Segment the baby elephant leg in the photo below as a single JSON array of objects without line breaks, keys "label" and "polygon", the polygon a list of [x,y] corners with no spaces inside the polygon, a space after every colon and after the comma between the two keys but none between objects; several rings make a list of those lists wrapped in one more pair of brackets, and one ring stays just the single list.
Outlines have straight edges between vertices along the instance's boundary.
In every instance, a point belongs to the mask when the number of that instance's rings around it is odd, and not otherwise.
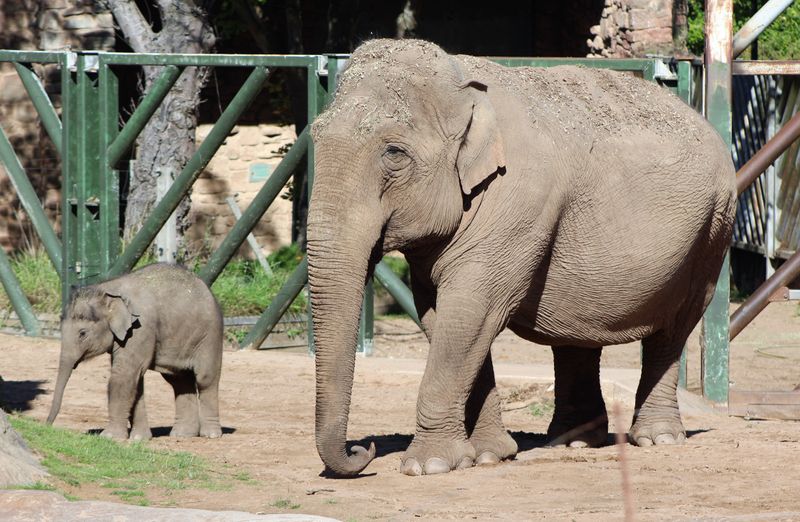
[{"label": "baby elephant leg", "polygon": [[139,380],[131,421],[131,430],[129,436],[130,440],[148,440],[152,438],[152,434],[148,420],[144,397],[144,375]]},{"label": "baby elephant leg", "polygon": [[182,373],[169,375],[163,374],[164,379],[173,387],[175,398],[175,421],[169,436],[178,437],[193,437],[199,435],[199,423],[198,412],[197,389],[194,376],[191,372],[180,372]]},{"label": "baby elephant leg", "polygon": [[199,432],[200,436],[211,438],[217,438],[222,435],[222,431],[219,416],[218,396],[219,380],[219,374],[218,372],[213,376],[209,377],[201,373],[197,379],[197,384],[199,399],[199,420],[200,428]]}]

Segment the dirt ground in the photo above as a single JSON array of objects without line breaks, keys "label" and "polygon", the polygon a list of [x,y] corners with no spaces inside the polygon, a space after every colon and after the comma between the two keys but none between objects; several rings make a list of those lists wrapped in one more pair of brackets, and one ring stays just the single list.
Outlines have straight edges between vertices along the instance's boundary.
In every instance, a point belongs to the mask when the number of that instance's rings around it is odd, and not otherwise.
[{"label": "dirt ground", "polygon": [[[153,447],[193,452],[215,463],[247,472],[255,481],[236,484],[232,491],[185,490],[145,492],[153,505],[269,513],[308,513],[348,520],[623,520],[623,501],[618,447],[611,445],[597,449],[550,448],[543,445],[551,411],[546,404],[551,394],[547,377],[527,377],[525,373],[552,367],[550,349],[525,342],[504,331],[492,349],[499,383],[505,402],[504,420],[522,450],[515,461],[492,467],[475,468],[438,476],[408,477],[399,473],[400,456],[413,435],[415,402],[427,348],[423,337],[409,320],[378,321],[374,357],[358,358],[350,420],[349,440],[370,439],[377,443],[378,456],[361,478],[346,480],[323,479],[313,440],[314,380],[313,360],[301,351],[225,352],[221,393],[221,414],[226,434],[219,440],[174,440],[166,436],[174,412],[171,390],[159,375],[149,371],[146,381],[147,410],[157,435],[150,443]],[[707,408],[697,407],[683,417],[690,438],[683,447],[625,448],[637,520],[800,520],[800,423],[732,418]],[[731,381],[740,389],[791,390],[800,382],[800,318],[795,303],[775,303],[731,345]],[[58,356],[58,341],[0,334],[0,373],[5,381],[5,402],[25,415],[44,420],[50,404]],[[84,432],[104,427],[108,357],[82,364],[73,374],[56,424]],[[639,352],[636,344],[604,349],[603,368],[620,368],[624,375],[635,375]],[[612,419],[611,432],[628,429],[633,408],[630,392],[605,385],[607,403],[620,402],[623,419]],[[107,490],[58,484],[59,488],[83,499],[117,500]],[[698,389],[699,352],[697,335],[692,336],[689,348],[689,389]],[[274,503],[300,507],[280,509]]]}]

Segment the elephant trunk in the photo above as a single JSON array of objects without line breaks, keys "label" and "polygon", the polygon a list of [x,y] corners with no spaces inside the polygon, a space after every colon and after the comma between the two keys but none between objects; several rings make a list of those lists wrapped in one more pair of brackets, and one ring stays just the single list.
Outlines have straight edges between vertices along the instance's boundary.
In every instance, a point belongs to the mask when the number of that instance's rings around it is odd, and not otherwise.
[{"label": "elephant trunk", "polygon": [[56,384],[51,408],[47,420],[47,424],[52,424],[59,412],[65,388],[75,366],[75,362],[63,357],[60,360]]},{"label": "elephant trunk", "polygon": [[358,446],[351,448],[353,455],[348,455],[346,444],[347,429],[354,370],[358,327],[365,283],[372,270],[370,259],[380,234],[380,215],[349,208],[345,219],[332,216],[341,216],[343,207],[312,202],[309,218],[308,235],[308,269],[316,353],[316,445],[319,454],[329,471],[341,476],[353,476],[362,471],[375,456],[375,445],[371,444],[369,450]]}]

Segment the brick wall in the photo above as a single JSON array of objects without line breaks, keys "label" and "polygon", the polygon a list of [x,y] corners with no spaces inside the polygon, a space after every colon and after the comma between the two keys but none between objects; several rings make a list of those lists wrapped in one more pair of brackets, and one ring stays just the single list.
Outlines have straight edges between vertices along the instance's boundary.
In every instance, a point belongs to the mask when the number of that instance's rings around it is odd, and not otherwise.
[{"label": "brick wall", "polygon": [[648,54],[667,55],[672,54],[672,18],[673,0],[605,0],[605,5],[601,14],[600,22],[589,29],[594,38],[587,40],[589,56],[622,58],[629,57],[643,57]]}]

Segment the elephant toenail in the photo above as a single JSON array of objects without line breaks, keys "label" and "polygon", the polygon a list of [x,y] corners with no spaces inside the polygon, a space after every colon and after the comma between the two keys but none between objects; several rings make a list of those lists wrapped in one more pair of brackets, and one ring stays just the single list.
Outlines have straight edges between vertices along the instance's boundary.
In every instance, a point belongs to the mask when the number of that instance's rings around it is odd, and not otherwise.
[{"label": "elephant toenail", "polygon": [[672,434],[667,433],[665,434],[661,434],[656,437],[654,443],[657,445],[673,445],[677,442]]},{"label": "elephant toenail", "polygon": [[641,447],[648,447],[653,445],[653,441],[650,438],[646,437],[640,437],[636,439],[636,444]]},{"label": "elephant toenail", "polygon": [[424,473],[430,475],[435,474],[446,473],[451,471],[449,464],[443,459],[437,457],[433,457],[428,459],[425,463],[424,468]]},{"label": "elephant toenail", "polygon": [[423,471],[422,468],[416,459],[410,458],[401,464],[401,472],[407,475],[412,476],[417,476],[422,475]]},{"label": "elephant toenail", "polygon": [[494,465],[500,463],[500,459],[494,452],[486,451],[478,456],[474,464],[478,466],[489,465]]},{"label": "elephant toenail", "polygon": [[585,448],[589,446],[589,445],[586,441],[580,440],[574,440],[569,443],[569,447],[572,448]]}]

